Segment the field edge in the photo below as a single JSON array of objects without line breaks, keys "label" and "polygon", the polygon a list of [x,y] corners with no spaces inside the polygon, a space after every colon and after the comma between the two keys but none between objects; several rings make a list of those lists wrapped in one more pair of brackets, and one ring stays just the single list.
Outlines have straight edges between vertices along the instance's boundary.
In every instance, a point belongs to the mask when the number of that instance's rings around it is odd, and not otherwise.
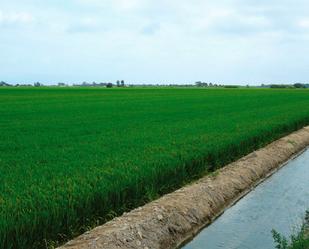
[{"label": "field edge", "polygon": [[244,196],[246,193],[281,167],[289,160],[295,157],[309,145],[309,126],[304,128],[278,140],[257,151],[251,153],[235,162],[228,165],[221,169],[215,174],[209,175],[204,177],[197,182],[166,195],[157,200],[138,208],[88,232],[69,242],[58,249],[81,249],[100,248],[104,249],[123,248],[141,248],[166,249],[178,247],[189,240],[204,227],[209,224],[217,217],[228,207]]}]

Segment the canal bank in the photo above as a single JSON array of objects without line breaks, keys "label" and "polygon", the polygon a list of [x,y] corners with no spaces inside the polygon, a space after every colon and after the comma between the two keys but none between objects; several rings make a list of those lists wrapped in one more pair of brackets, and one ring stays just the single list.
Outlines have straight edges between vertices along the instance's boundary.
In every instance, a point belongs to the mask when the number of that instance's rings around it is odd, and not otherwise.
[{"label": "canal bank", "polygon": [[286,162],[305,149],[309,144],[309,126],[276,141],[263,148],[248,155],[233,163],[228,165],[211,176],[207,176],[195,183],[180,189],[157,200],[121,216],[76,238],[60,248],[63,249],[123,249],[133,249],[137,248],[150,249],[162,249],[175,248],[180,246],[193,237],[203,228],[211,223],[229,207],[251,190],[259,183],[277,170]]},{"label": "canal bank", "polygon": [[298,157],[291,161],[284,167],[262,183],[240,200],[237,204],[230,208],[212,224],[206,228],[183,249],[220,249],[224,248],[233,249],[273,249],[275,248],[271,230],[274,229],[286,237],[290,237],[290,235],[299,233],[303,222],[306,211],[309,207],[309,149]]}]

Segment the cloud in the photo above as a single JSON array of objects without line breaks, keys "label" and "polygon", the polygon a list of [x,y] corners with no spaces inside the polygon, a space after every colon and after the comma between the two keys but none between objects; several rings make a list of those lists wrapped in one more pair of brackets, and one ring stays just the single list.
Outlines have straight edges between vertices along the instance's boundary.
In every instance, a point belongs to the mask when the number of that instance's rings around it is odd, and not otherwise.
[{"label": "cloud", "polygon": [[303,55],[306,50],[309,37],[309,2],[304,0],[295,0],[292,5],[290,0],[190,0],[156,0],[70,0],[66,1],[54,0],[39,1],[35,0],[10,0],[1,2],[0,21],[1,37],[0,50],[11,62],[0,62],[1,75],[16,76],[15,72],[24,72],[24,74],[16,77],[23,78],[31,74],[32,81],[45,80],[34,76],[40,72],[48,78],[64,76],[63,80],[97,80],[101,77],[105,80],[113,80],[120,76],[130,81],[150,81],[168,80],[193,82],[197,80],[230,82],[245,81],[262,81],[269,74],[275,82],[287,76],[287,72],[291,72],[290,80],[301,75],[306,79],[307,73],[305,67],[309,62]]},{"label": "cloud", "polygon": [[201,33],[206,33],[210,35],[228,35],[232,34],[235,36],[250,34],[256,34],[260,32],[264,32],[272,28],[272,22],[269,18],[264,16],[257,13],[253,14],[252,13],[248,13],[239,9],[228,8],[226,9],[211,8],[205,15],[199,15],[192,19],[192,28]]},{"label": "cloud", "polygon": [[104,8],[108,8],[109,10],[118,11],[134,11],[139,10],[143,8],[148,5],[149,0],[115,0],[111,1],[91,0],[77,0],[77,3],[88,7],[92,7],[97,8],[97,7]]},{"label": "cloud", "polygon": [[130,11],[139,9],[145,6],[145,2],[147,2],[147,0],[143,1],[139,0],[113,0],[113,6],[115,9],[130,10]]},{"label": "cloud", "polygon": [[298,23],[298,26],[302,28],[308,29],[309,27],[309,18],[305,18],[301,19]]},{"label": "cloud", "polygon": [[101,31],[106,30],[106,29],[100,19],[93,17],[83,17],[85,18],[80,18],[76,20],[73,20],[71,24],[69,24],[66,30],[70,33],[85,33],[83,32],[89,33]]},{"label": "cloud", "polygon": [[142,34],[147,35],[153,35],[160,30],[160,24],[158,23],[150,23],[150,24],[143,27],[142,30]]},{"label": "cloud", "polygon": [[272,21],[267,18],[267,17],[259,15],[252,15],[239,13],[231,13],[228,15],[222,17],[216,18],[211,27],[212,31],[217,33],[230,35],[231,34],[235,36],[241,36],[249,34],[257,34],[261,32],[265,32],[272,29]]},{"label": "cloud", "polygon": [[34,18],[32,14],[25,12],[5,12],[0,10],[0,26],[12,26],[29,24],[33,22],[34,20]]}]

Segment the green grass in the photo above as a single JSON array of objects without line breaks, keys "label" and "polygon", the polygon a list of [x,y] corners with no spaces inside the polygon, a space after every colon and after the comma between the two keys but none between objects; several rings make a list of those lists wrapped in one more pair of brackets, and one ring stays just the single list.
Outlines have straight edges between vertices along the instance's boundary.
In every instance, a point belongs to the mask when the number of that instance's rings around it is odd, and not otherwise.
[{"label": "green grass", "polygon": [[276,231],[272,231],[275,243],[275,248],[278,249],[309,249],[309,240],[308,235],[306,231],[302,229],[301,232],[296,235],[292,235],[289,241],[286,237],[285,237],[281,235],[277,232]]},{"label": "green grass", "polygon": [[52,241],[64,241],[98,223],[102,223],[120,213],[133,208],[174,189],[206,173],[214,170],[280,137],[309,123],[309,90],[212,89],[178,89],[174,88],[140,89],[56,88],[1,88],[0,94],[0,248],[45,248]]},{"label": "green grass", "polygon": [[275,242],[275,248],[278,249],[309,249],[309,211],[306,212],[305,220],[301,228],[299,233],[296,235],[291,235],[289,240],[286,237],[281,235],[281,234],[274,230],[272,230],[272,234]]}]

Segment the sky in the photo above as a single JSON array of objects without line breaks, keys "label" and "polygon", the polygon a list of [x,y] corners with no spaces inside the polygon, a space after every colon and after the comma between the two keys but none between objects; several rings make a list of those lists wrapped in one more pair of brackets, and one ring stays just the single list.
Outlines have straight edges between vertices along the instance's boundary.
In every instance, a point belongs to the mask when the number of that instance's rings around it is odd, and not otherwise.
[{"label": "sky", "polygon": [[309,82],[309,1],[303,0],[150,0],[0,0],[0,80],[12,83],[32,83],[37,81],[47,84],[62,82],[72,83],[87,82],[113,82],[123,79],[126,83],[177,84],[193,83],[199,81],[228,84],[254,85],[264,83],[284,83]]}]

